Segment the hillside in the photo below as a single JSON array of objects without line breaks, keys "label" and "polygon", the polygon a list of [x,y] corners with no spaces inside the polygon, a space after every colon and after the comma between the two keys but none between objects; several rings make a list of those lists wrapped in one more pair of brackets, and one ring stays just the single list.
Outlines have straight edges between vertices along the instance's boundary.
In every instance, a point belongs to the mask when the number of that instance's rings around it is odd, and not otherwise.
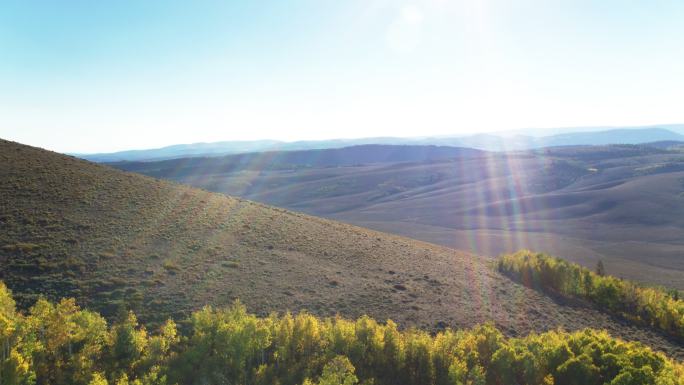
[{"label": "hillside", "polygon": [[610,273],[634,280],[684,289],[684,264],[681,235],[684,230],[684,159],[682,150],[671,142],[658,142],[651,145],[570,146],[541,149],[527,152],[485,153],[475,156],[422,162],[399,162],[357,165],[350,167],[286,167],[257,170],[246,167],[231,169],[212,167],[212,162],[192,169],[167,167],[165,162],[122,164],[116,166],[224,193],[439,244],[491,256],[524,248],[547,252],[593,267],[602,258]]},{"label": "hillside", "polygon": [[143,321],[160,321],[171,315],[180,321],[205,304],[226,305],[238,297],[256,314],[306,309],[320,316],[339,314],[352,318],[366,313],[377,319],[394,319],[402,327],[419,326],[433,331],[447,326],[464,327],[491,320],[509,336],[564,327],[569,330],[590,327],[609,330],[613,335],[640,341],[682,358],[684,348],[654,332],[625,324],[583,305],[563,306],[537,292],[518,285],[495,271],[485,259],[451,249],[395,236],[120,171],[78,159],[6,141],[0,141],[0,279],[6,282],[23,308],[43,293],[52,299],[73,295],[81,304],[110,316],[128,306],[137,312]]}]

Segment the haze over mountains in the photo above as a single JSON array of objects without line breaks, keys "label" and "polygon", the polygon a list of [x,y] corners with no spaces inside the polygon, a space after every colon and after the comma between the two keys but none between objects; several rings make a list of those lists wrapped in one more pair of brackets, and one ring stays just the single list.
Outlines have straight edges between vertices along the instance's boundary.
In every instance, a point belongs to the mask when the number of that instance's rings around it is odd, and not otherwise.
[{"label": "haze over mountains", "polygon": [[615,335],[643,342],[679,358],[684,353],[681,346],[648,329],[627,325],[585,305],[565,306],[507,279],[489,266],[489,259],[435,245],[365,229],[121,171],[67,156],[0,140],[0,225],[0,279],[6,282],[24,308],[41,294],[53,299],[72,295],[82,304],[112,317],[123,306],[130,306],[147,322],[157,322],[170,315],[181,322],[191,311],[207,304],[224,305],[239,297],[250,310],[264,314],[273,311],[308,309],[316,314],[355,316],[367,314],[379,319],[393,318],[403,327],[418,326],[434,330],[447,326],[462,327],[490,320],[511,336],[561,327],[571,330],[589,326],[608,330]]},{"label": "haze over mountains", "polygon": [[409,145],[429,145],[463,147],[493,151],[505,151],[530,149],[553,146],[617,144],[635,144],[659,141],[684,141],[684,125],[672,124],[655,126],[622,128],[593,127],[539,130],[535,136],[533,129],[528,133],[483,134],[455,137],[451,136],[407,138],[385,137],[286,142],[271,140],[243,141],[233,141],[209,143],[181,144],[155,149],[125,151],[99,154],[74,154],[90,161],[103,162],[158,160],[188,157],[217,156],[231,154],[271,151],[286,151],[336,148],[372,144]]},{"label": "haze over mountains", "polygon": [[547,148],[529,151],[498,153],[458,148],[422,146],[360,146],[342,149],[264,153],[204,158],[193,158],[151,162],[128,162],[113,164],[118,168],[176,181],[291,209],[486,255],[495,255],[523,248],[549,252],[593,267],[601,258],[612,274],[640,281],[684,289],[684,240],[684,152],[681,143],[668,141],[639,145],[574,146]]}]

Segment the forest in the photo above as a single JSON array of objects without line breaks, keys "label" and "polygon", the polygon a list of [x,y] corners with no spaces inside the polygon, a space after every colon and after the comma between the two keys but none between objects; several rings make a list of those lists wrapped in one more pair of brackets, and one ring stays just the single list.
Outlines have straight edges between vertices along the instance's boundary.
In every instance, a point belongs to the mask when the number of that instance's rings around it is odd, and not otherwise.
[{"label": "forest", "polygon": [[507,338],[491,324],[482,325],[469,330],[446,330],[435,335],[416,329],[402,330],[390,320],[380,323],[368,317],[362,317],[354,321],[338,317],[321,319],[305,313],[258,317],[247,312],[246,307],[237,301],[227,309],[204,308],[193,313],[187,332],[181,332],[171,319],[150,334],[131,312],[123,314],[110,325],[101,315],[79,308],[73,299],[64,299],[55,304],[41,298],[25,313],[17,310],[10,290],[0,282],[0,385],[21,384],[127,385],[204,384],[291,384],[299,385],[410,384],[557,384],[562,385],[635,384],[684,385],[684,366],[643,345],[612,338],[607,332],[588,329],[574,332],[553,331],[516,338]]},{"label": "forest", "polygon": [[563,297],[576,298],[588,301],[611,313],[641,325],[645,325],[661,331],[684,342],[684,303],[678,290],[670,290],[660,287],[648,287],[626,280],[607,275],[603,264],[599,261],[596,272],[574,263],[543,254],[524,250],[513,254],[502,256],[497,263],[499,271],[529,287]]}]

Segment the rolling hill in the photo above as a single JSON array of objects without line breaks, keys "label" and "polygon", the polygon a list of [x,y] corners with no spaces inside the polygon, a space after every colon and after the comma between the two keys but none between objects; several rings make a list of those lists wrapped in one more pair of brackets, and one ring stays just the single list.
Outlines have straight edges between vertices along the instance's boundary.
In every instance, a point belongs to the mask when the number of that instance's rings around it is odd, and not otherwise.
[{"label": "rolling hill", "polygon": [[615,335],[638,340],[676,356],[684,355],[684,348],[654,332],[625,324],[587,306],[558,304],[546,296],[515,283],[496,272],[487,259],[440,246],[391,235],[126,172],[12,142],[0,141],[0,275],[0,279],[6,282],[23,308],[43,294],[54,300],[63,296],[75,296],[80,303],[111,316],[125,308],[133,308],[145,322],[156,323],[171,315],[180,320],[205,304],[226,305],[238,297],[255,313],[309,310],[318,315],[341,314],[350,317],[368,314],[379,319],[393,318],[402,327],[417,326],[432,330],[468,326],[491,320],[510,336],[562,327],[571,330],[586,327],[606,329]]},{"label": "rolling hill", "polygon": [[241,172],[246,171],[258,172],[278,170],[284,170],[289,171],[295,169],[345,167],[379,163],[412,162],[432,162],[442,160],[467,159],[485,156],[485,152],[474,149],[443,146],[377,145],[361,145],[336,149],[303,150],[299,151],[279,151],[231,155],[220,157],[198,157],[174,159],[152,162],[116,162],[108,164],[127,171],[140,172],[150,176],[167,178],[171,176],[176,177],[186,177],[211,173]]},{"label": "rolling hill", "polygon": [[110,153],[86,154],[73,154],[87,160],[106,163],[126,161],[151,161],[195,157],[221,156],[235,154],[258,152],[297,151],[320,149],[330,149],[369,145],[445,146],[473,148],[488,151],[502,151],[525,150],[553,146],[624,144],[639,144],[657,141],[675,141],[684,142],[684,125],[661,125],[657,126],[623,127],[588,127],[547,129],[495,134],[480,134],[460,136],[446,136],[403,138],[399,137],[380,137],[302,141],[287,142],[272,140],[240,141],[230,141],[207,143],[179,144],[160,148],[123,151]]},{"label": "rolling hill", "polygon": [[[237,166],[232,157],[115,164],[117,167],[291,209],[490,256],[525,248],[546,252],[593,267],[602,258],[610,273],[634,280],[684,289],[684,244],[681,237],[684,227],[684,154],[676,142],[656,142],[648,145],[567,146],[520,152],[496,153],[458,153],[464,156],[425,161],[415,157],[407,161],[370,162],[363,164],[340,163],[338,167],[322,166],[305,162],[277,162],[287,157],[286,153],[250,154],[247,162]],[[289,160],[327,158],[320,153],[342,150],[325,150],[309,153],[298,153]],[[353,147],[355,152],[377,152],[374,147]],[[401,150],[404,146],[387,146]]]}]

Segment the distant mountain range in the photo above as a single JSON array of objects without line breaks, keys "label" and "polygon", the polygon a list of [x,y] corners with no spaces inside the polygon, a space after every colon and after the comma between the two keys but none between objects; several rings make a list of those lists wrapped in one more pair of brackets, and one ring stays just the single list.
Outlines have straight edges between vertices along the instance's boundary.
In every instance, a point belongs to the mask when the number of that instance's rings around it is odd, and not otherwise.
[{"label": "distant mountain range", "polygon": [[161,148],[94,154],[72,154],[84,159],[97,162],[139,161],[161,160],[178,158],[216,156],[267,151],[287,151],[338,148],[374,144],[399,145],[426,145],[462,147],[491,151],[523,150],[555,146],[622,144],[637,144],[661,141],[684,141],[684,125],[664,125],[656,126],[604,129],[599,128],[549,129],[545,132],[553,132],[553,135],[493,134],[483,134],[455,137],[419,137],[413,138],[381,137],[287,142],[272,140],[242,141],[231,141],[208,143],[180,144]]},{"label": "distant mountain range", "polygon": [[162,178],[199,175],[209,170],[220,173],[249,171],[262,172],[280,170],[293,170],[306,168],[346,167],[380,163],[425,162],[473,158],[483,156],[486,152],[470,148],[450,147],[446,146],[390,145],[380,145],[374,144],[340,148],[308,150],[258,152],[210,157],[193,157],[163,160],[159,161],[134,161],[112,162],[107,164],[123,170],[135,172]]}]

